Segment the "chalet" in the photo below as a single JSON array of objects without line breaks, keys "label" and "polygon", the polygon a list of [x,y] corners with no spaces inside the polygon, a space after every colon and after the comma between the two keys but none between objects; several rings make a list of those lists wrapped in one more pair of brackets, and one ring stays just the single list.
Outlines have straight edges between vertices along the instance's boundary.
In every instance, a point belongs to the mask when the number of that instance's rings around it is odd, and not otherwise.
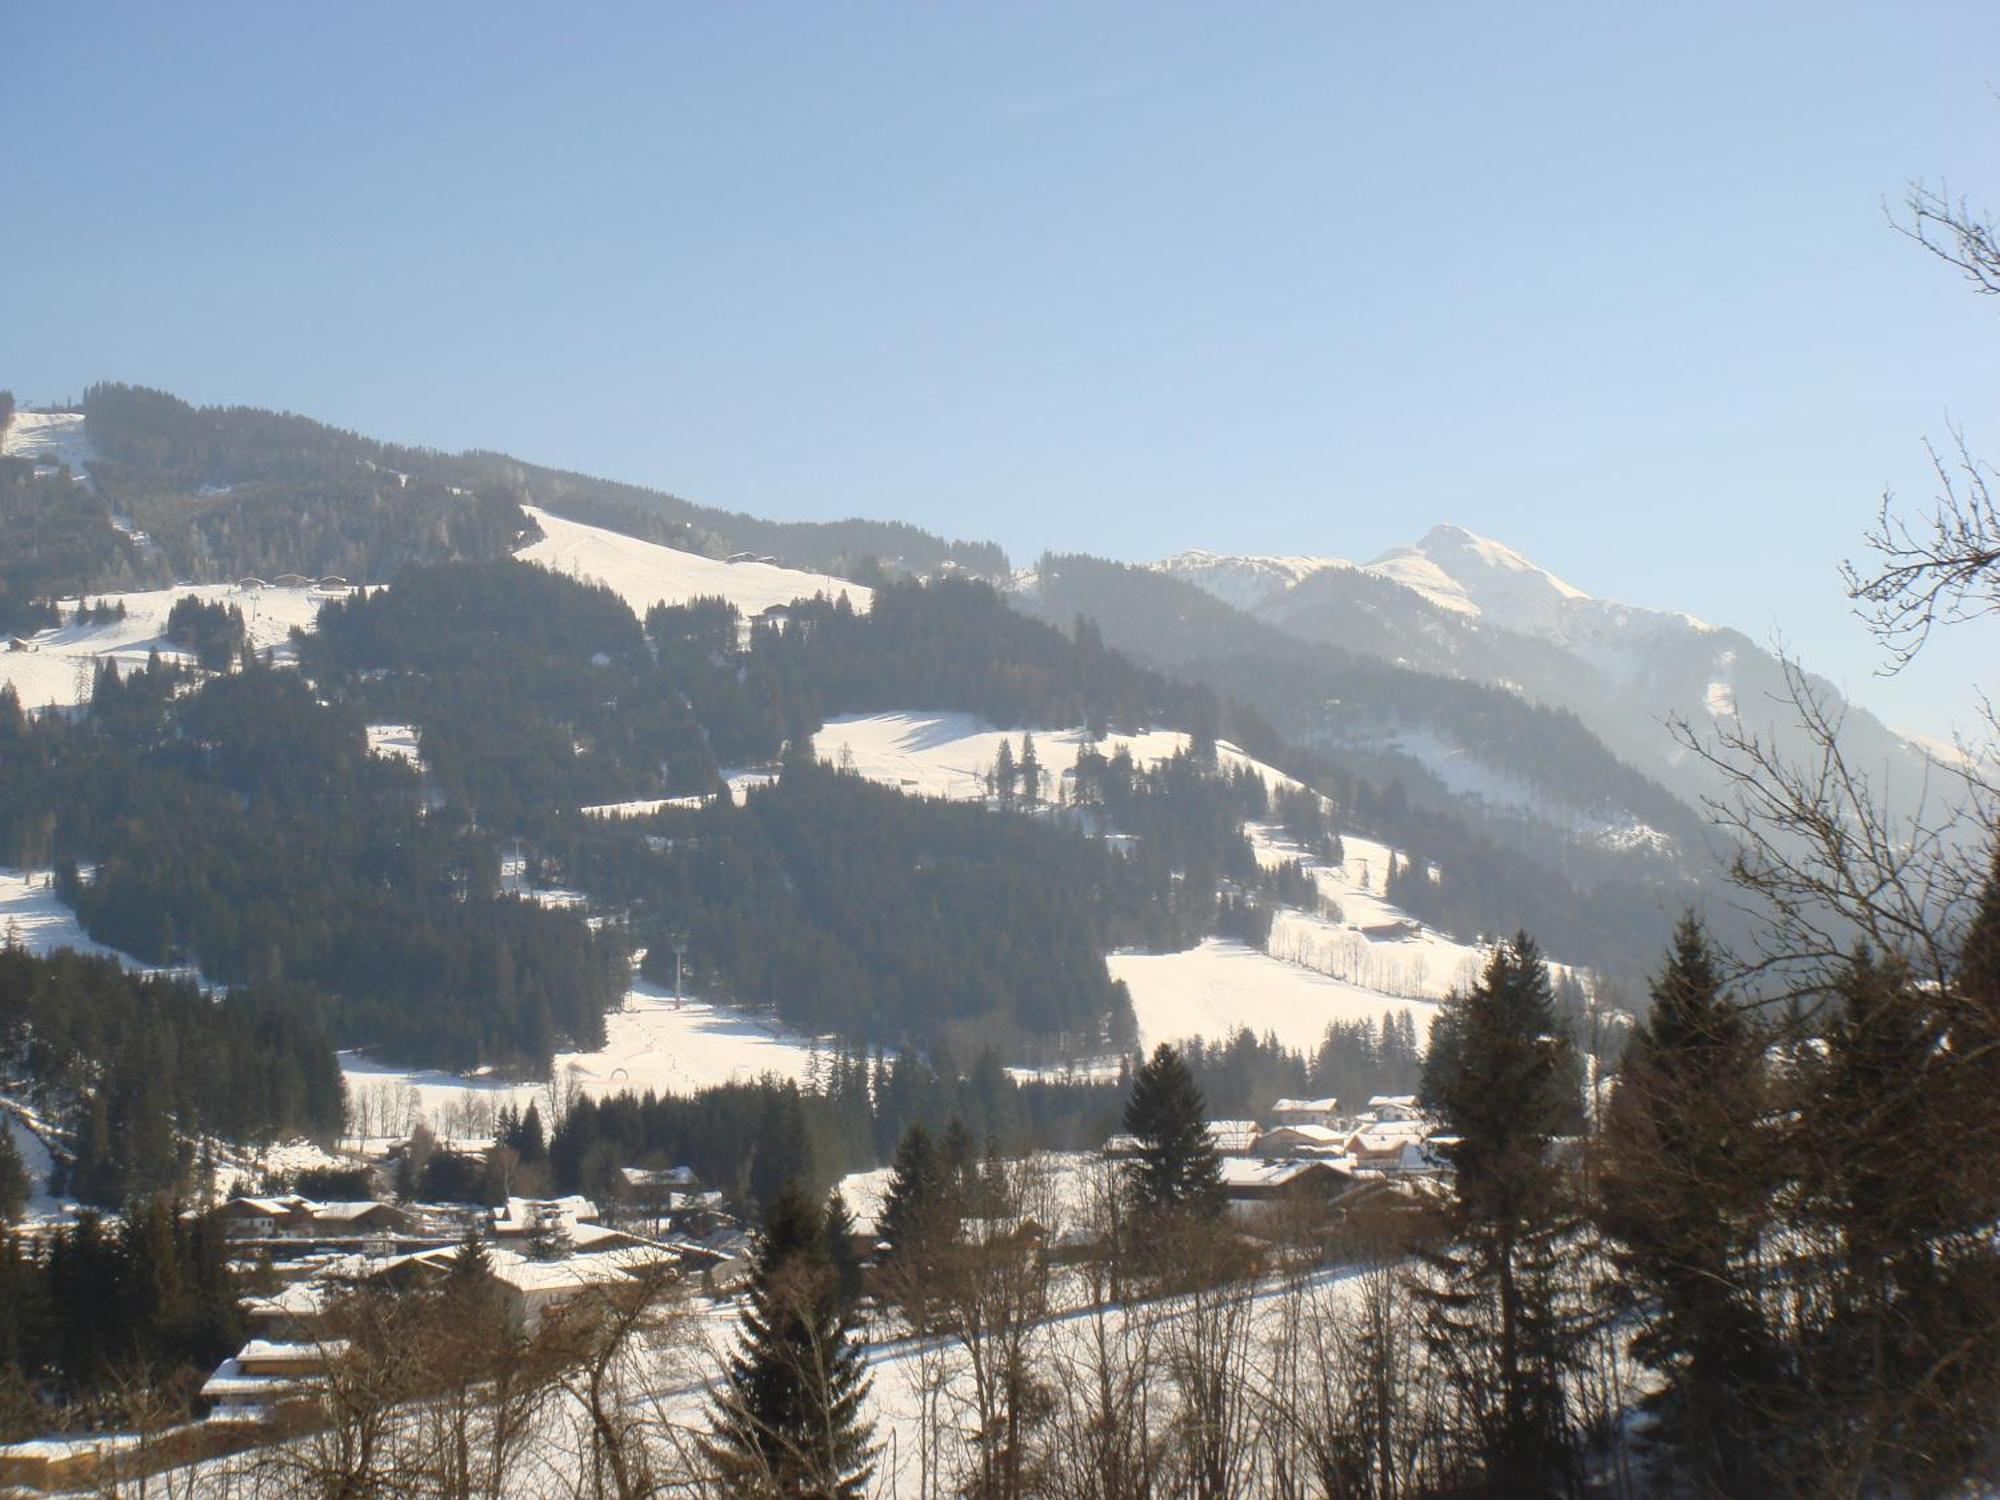
[{"label": "chalet", "polygon": [[45,1492],[78,1489],[96,1489],[104,1477],[115,1467],[120,1453],[138,1446],[139,1436],[125,1433],[95,1433],[71,1438],[45,1438],[0,1445],[0,1483],[10,1495],[17,1488]]},{"label": "chalet", "polygon": [[272,582],[279,588],[306,589],[314,587],[314,580],[308,577],[294,573],[285,573],[277,576]]},{"label": "chalet", "polygon": [[1224,1156],[1249,1156],[1261,1131],[1256,1120],[1217,1120],[1206,1123],[1207,1133],[1218,1154]]},{"label": "chalet", "polygon": [[1347,1135],[1324,1124],[1303,1123],[1281,1125],[1258,1136],[1253,1144],[1252,1155],[1265,1159],[1310,1156],[1343,1156]]},{"label": "chalet", "polygon": [[1369,1098],[1365,1112],[1376,1121],[1383,1122],[1397,1121],[1402,1122],[1422,1120],[1423,1116],[1416,1095],[1385,1096],[1380,1095]]},{"label": "chalet", "polygon": [[1388,1171],[1419,1169],[1426,1158],[1422,1148],[1431,1130],[1425,1122],[1415,1121],[1364,1121],[1351,1132],[1344,1143],[1344,1152],[1353,1158],[1357,1166]]},{"label": "chalet", "polygon": [[236,587],[239,591],[255,591],[267,588],[269,584],[263,579],[253,576],[247,576],[237,580]]},{"label": "chalet", "polygon": [[1229,1158],[1220,1164],[1227,1213],[1238,1221],[1253,1221],[1290,1207],[1330,1211],[1334,1201],[1354,1184],[1353,1174],[1344,1164],[1322,1159],[1265,1160],[1253,1158]]},{"label": "chalet", "polygon": [[1270,1108],[1269,1115],[1275,1127],[1306,1125],[1325,1127],[1333,1127],[1339,1116],[1338,1099],[1333,1097],[1313,1099],[1279,1098]]},{"label": "chalet", "polygon": [[201,1388],[201,1396],[212,1404],[208,1421],[220,1424],[262,1423],[269,1420],[281,1406],[313,1400],[311,1388],[316,1377],[325,1372],[327,1360],[343,1351],[338,1340],[328,1343],[275,1341],[258,1338],[246,1343],[238,1353],[222,1362]]},{"label": "chalet", "polygon": [[320,578],[317,582],[317,588],[324,591],[347,591],[350,587],[348,581],[340,575],[327,575]]},{"label": "chalet", "polygon": [[398,1206],[369,1200],[324,1203],[295,1195],[278,1197],[240,1197],[229,1200],[216,1210],[224,1225],[224,1234],[231,1239],[276,1239],[326,1241],[355,1241],[375,1237],[394,1237],[410,1234],[415,1224],[410,1212]]},{"label": "chalet", "polygon": [[17,635],[9,638],[7,648],[10,652],[30,652],[36,649],[31,640]]}]

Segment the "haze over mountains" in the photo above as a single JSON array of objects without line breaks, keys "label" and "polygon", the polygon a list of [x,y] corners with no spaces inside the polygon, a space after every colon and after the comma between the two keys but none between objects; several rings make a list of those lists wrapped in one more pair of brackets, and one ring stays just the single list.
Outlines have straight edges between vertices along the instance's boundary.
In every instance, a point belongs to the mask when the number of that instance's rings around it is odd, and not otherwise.
[{"label": "haze over mountains", "polygon": [[[1453,525],[1438,525],[1412,545],[1393,549],[1363,566],[1334,558],[1233,556],[1190,551],[1162,561],[1156,568],[1300,639],[1356,650],[1417,669],[1484,683],[1575,714],[1614,754],[1684,798],[1696,801],[1717,791],[1717,781],[1670,728],[1677,722],[1699,737],[1720,726],[1766,735],[1789,753],[1805,753],[1782,664],[1771,652],[1738,631],[1674,612],[1641,608],[1595,597],[1505,546]],[[1846,706],[1844,748],[1855,764],[1877,779],[1894,804],[1908,808],[1931,777],[1928,753],[1861,708]],[[1392,734],[1382,738],[1460,789],[1499,798],[1523,796],[1488,748],[1458,739]],[[1811,686],[1838,713],[1844,702],[1831,683],[1813,676]],[[1385,591],[1377,579],[1402,586]]]}]

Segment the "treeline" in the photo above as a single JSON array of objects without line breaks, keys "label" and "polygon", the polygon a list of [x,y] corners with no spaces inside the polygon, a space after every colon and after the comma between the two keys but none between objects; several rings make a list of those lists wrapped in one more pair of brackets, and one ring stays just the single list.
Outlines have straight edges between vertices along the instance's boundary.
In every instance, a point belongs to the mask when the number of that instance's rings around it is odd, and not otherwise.
[{"label": "treeline", "polygon": [[212,999],[186,979],[129,975],[114,961],[65,951],[39,958],[12,944],[0,950],[0,1052],[8,1072],[60,1134],[70,1163],[58,1187],[87,1202],[115,1208],[134,1196],[185,1192],[192,1188],[206,1137],[253,1144],[302,1135],[328,1140],[339,1133],[344,1117],[345,1094],[316,998],[279,986],[260,986]]},{"label": "treeline", "polygon": [[134,585],[142,578],[141,559],[129,540],[112,527],[110,503],[88,486],[74,482],[65,470],[38,474],[30,461],[0,457],[0,531],[6,542],[0,549],[0,634],[25,633],[58,623],[55,599],[80,594],[88,587],[117,589]]},{"label": "treeline", "polygon": [[426,816],[420,780],[409,768],[368,754],[360,716],[348,705],[320,702],[297,673],[254,666],[187,692],[184,675],[166,668],[98,678],[87,719],[25,718],[11,694],[0,690],[0,859],[58,870],[58,888],[96,938],[153,963],[198,965],[211,979],[234,984],[298,983],[327,995],[327,1030],[341,1045],[374,1047],[384,1056],[459,1067],[489,1063],[541,1074],[558,1044],[600,1045],[604,1012],[624,991],[623,949],[614,936],[594,933],[579,916],[500,896],[497,840],[446,813]]},{"label": "treeline", "polygon": [[1128,1079],[1017,1081],[1002,1068],[995,1052],[983,1052],[963,1072],[946,1056],[939,1066],[908,1053],[891,1058],[851,1048],[832,1052],[804,1087],[771,1079],[704,1089],[688,1096],[623,1095],[574,1101],[549,1138],[548,1156],[555,1189],[603,1195],[615,1191],[617,1168],[687,1166],[748,1210],[764,1212],[788,1181],[797,1180],[819,1195],[842,1176],[886,1162],[912,1125],[942,1134],[953,1121],[975,1155],[989,1141],[1006,1148],[1096,1149],[1115,1129]]},{"label": "treeline", "polygon": [[1221,602],[1185,580],[1088,556],[1044,556],[1036,590],[1021,602],[1046,620],[1088,617],[1113,649],[1242,702],[1238,715],[1270,726],[1258,754],[1334,798],[1346,822],[1445,870],[1422,915],[1438,927],[1467,938],[1530,926],[1557,952],[1630,980],[1641,977],[1632,955],[1653,950],[1667,935],[1666,911],[1702,902],[1703,891],[1688,864],[1631,850],[1601,850],[1524,819],[1489,812],[1472,819],[1437,778],[1410,758],[1376,746],[1381,726],[1428,725],[1447,743],[1505,747],[1505,762],[1553,803],[1587,815],[1627,808],[1699,859],[1709,842],[1699,818],[1664,789],[1617,760],[1573,715],[1529,704],[1506,692],[1365,657],[1337,643],[1305,642]]},{"label": "treeline", "polygon": [[904,524],[856,520],[828,523],[778,523],[695,505],[662,492],[538,467],[492,453],[452,454],[379,442],[299,416],[242,406],[198,408],[160,391],[101,383],[84,394],[88,431],[98,453],[97,480],[144,524],[182,575],[212,578],[273,571],[338,572],[357,581],[386,579],[405,560],[503,556],[524,538],[521,504],[543,506],[580,520],[718,558],[742,550],[778,555],[790,565],[852,577],[878,567],[933,574],[952,566],[995,578],[1007,573],[1006,555],[992,543],[947,541]]},{"label": "treeline", "polygon": [[200,1379],[241,1345],[245,1332],[221,1223],[210,1215],[182,1214],[173,1200],[156,1198],[133,1204],[116,1226],[89,1214],[54,1232],[38,1255],[30,1253],[17,1235],[0,1238],[0,1432],[10,1441],[47,1431],[53,1411],[65,1427],[125,1426],[149,1408],[156,1423],[182,1415]]}]

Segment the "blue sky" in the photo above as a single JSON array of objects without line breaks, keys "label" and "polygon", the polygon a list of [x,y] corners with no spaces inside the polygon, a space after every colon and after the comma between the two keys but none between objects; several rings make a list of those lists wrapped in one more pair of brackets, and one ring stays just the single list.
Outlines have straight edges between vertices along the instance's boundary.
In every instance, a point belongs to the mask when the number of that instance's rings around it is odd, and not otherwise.
[{"label": "blue sky", "polygon": [[158,385],[195,400],[283,406],[390,439],[505,450],[775,517],[875,515],[1002,541],[1021,562],[1047,547],[1147,559],[1189,546],[1370,557],[1447,519],[1507,541],[1591,592],[1690,612],[1788,642],[1892,722],[1937,733],[1965,717],[2000,648],[1993,626],[1963,631],[1888,683],[1836,580],[1886,486],[1918,501],[1930,492],[1922,442],[1954,422],[2000,459],[2000,314],[1887,228],[1882,206],[1921,176],[2000,204],[2000,8],[1987,4],[1636,5],[230,6],[15,5],[0,13],[0,383],[45,401],[106,377]]}]

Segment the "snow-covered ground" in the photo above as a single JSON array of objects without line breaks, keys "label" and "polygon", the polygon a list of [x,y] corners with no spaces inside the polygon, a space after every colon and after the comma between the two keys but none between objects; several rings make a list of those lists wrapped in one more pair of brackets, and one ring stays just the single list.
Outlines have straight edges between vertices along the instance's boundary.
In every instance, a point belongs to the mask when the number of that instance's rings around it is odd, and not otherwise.
[{"label": "snow-covered ground", "polygon": [[1312,1054],[1330,1023],[1379,1022],[1386,1011],[1409,1011],[1420,1036],[1427,1032],[1435,1004],[1392,999],[1378,991],[1342,981],[1229,940],[1212,938],[1192,949],[1172,954],[1117,953],[1107,959],[1113,977],[1124,981],[1131,993],[1142,1049],[1189,1038],[1226,1039],[1246,1027],[1258,1038],[1272,1032],[1284,1046]]},{"label": "snow-covered ground", "polygon": [[[975,715],[950,712],[908,711],[832,718],[815,737],[816,754],[867,778],[914,794],[975,801],[988,795],[985,780],[1003,740],[1019,751],[1024,731],[999,729]],[[1033,731],[1037,759],[1047,780],[1043,795],[1053,795],[1055,784],[1092,742],[1084,728]],[[1149,766],[1186,748],[1191,738],[1181,731],[1160,730],[1131,734],[1111,734],[1095,744],[1107,758],[1125,747],[1138,765]],[[1261,773],[1270,787],[1297,785],[1287,776],[1220,741],[1217,758],[1225,767],[1247,766]]]},{"label": "snow-covered ground", "polygon": [[423,767],[419,744],[419,734],[416,726],[405,724],[371,724],[366,727],[367,746],[371,753],[390,759],[399,759],[421,771]]},{"label": "snow-covered ground", "polygon": [[400,1135],[420,1116],[437,1132],[464,1139],[490,1135],[493,1114],[505,1104],[524,1109],[531,1100],[553,1116],[571,1096],[653,1092],[687,1094],[706,1087],[771,1075],[800,1081],[808,1077],[816,1043],[761,1017],[691,998],[677,1008],[670,992],[643,980],[634,984],[621,1009],[606,1016],[607,1045],[594,1051],[557,1053],[550,1082],[513,1082],[491,1074],[465,1075],[379,1064],[356,1052],[341,1053],[339,1059],[363,1135],[373,1140]]},{"label": "snow-covered ground", "polygon": [[212,994],[220,989],[192,970],[159,968],[94,940],[85,932],[72,909],[58,897],[50,872],[0,868],[0,942],[19,944],[33,954],[47,954],[66,947],[84,954],[112,958],[133,974],[164,974],[193,980]]},{"label": "snow-covered ground", "polygon": [[129,593],[89,596],[92,603],[124,604],[127,618],[100,625],[63,624],[37,633],[27,643],[28,649],[0,651],[0,683],[13,685],[25,707],[72,706],[88,700],[98,663],[110,659],[122,673],[143,666],[154,651],[169,662],[191,660],[189,654],[161,639],[173,604],[186,595],[242,609],[251,646],[258,651],[273,651],[279,663],[290,658],[290,631],[313,628],[321,605],[346,593],[309,588],[240,588],[232,584],[203,584]]},{"label": "snow-covered ground", "polygon": [[85,417],[80,413],[47,413],[16,411],[0,438],[0,456],[26,458],[41,467],[68,466],[77,482],[90,483],[87,466],[96,458],[85,431]]},{"label": "snow-covered ground", "polygon": [[525,508],[545,532],[543,539],[521,550],[516,556],[554,571],[606,584],[641,617],[654,603],[681,604],[699,597],[725,597],[748,617],[775,606],[822,594],[831,599],[845,594],[858,611],[871,606],[873,590],[835,577],[756,562],[729,563],[576,522],[533,507]]}]

